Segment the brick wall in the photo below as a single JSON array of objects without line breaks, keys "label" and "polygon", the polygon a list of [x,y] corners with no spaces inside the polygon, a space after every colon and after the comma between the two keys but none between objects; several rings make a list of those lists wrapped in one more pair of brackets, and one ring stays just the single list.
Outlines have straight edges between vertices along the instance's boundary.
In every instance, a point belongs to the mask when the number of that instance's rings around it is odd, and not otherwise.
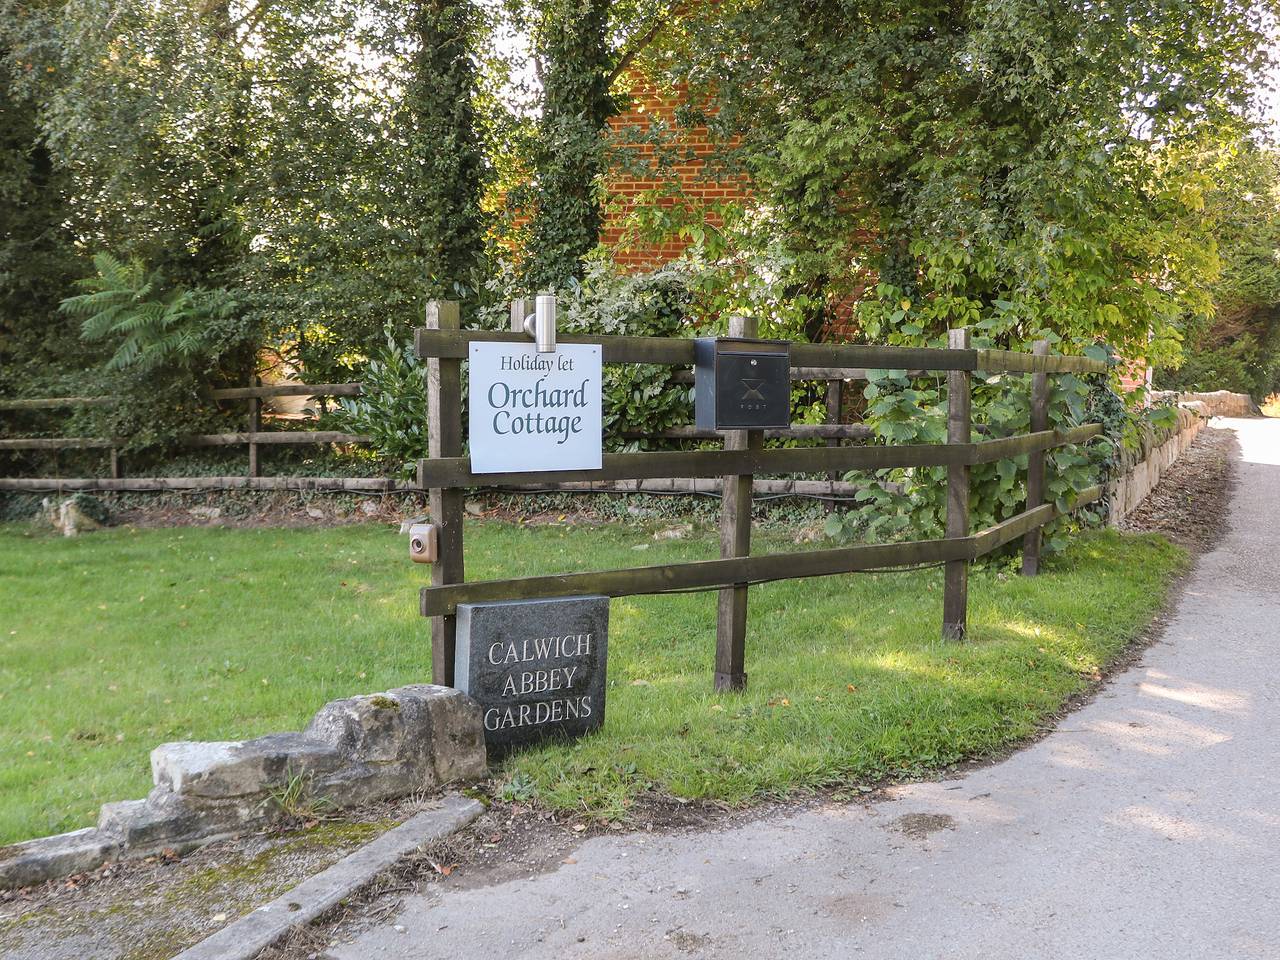
[{"label": "brick wall", "polygon": [[[743,200],[750,196],[750,183],[745,175],[723,176],[706,162],[718,147],[705,126],[681,129],[679,137],[665,150],[680,155],[674,166],[658,166],[655,147],[644,138],[656,121],[671,125],[677,108],[683,104],[687,91],[681,87],[662,93],[640,73],[631,74],[631,106],[608,122],[617,146],[645,164],[648,174],[632,172],[619,164],[607,181],[607,198],[601,241],[611,248],[615,262],[628,270],[652,269],[679,257],[690,244],[687,240],[675,238],[656,243],[638,240],[627,224],[637,203],[653,203],[656,191],[658,208],[684,208],[686,216],[696,210]],[[834,339],[846,339],[856,332],[851,309],[857,295],[830,304],[831,320],[828,336]],[[721,220],[712,209],[700,220],[717,227]]]},{"label": "brick wall", "polygon": [[[688,246],[687,240],[673,239],[658,243],[637,240],[626,229],[628,219],[637,202],[652,190],[669,192],[658,200],[660,208],[696,210],[706,205],[723,205],[749,196],[749,184],[744,176],[720,177],[708,167],[707,159],[718,148],[705,126],[680,129],[678,138],[663,151],[674,156],[674,165],[659,167],[655,145],[644,141],[656,121],[672,124],[676,108],[683,104],[686,92],[682,89],[660,94],[655,85],[636,72],[632,74],[631,107],[608,121],[616,143],[647,170],[632,172],[619,164],[608,179],[605,221],[601,241],[613,248],[615,262],[629,269],[651,269],[678,257]],[[712,211],[705,220],[718,227],[719,219]]]}]

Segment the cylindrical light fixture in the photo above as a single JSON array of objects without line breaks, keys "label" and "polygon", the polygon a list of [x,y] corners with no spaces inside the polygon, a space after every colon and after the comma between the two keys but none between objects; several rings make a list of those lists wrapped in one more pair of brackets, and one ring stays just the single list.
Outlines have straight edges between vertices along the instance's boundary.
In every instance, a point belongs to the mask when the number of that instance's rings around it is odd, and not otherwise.
[{"label": "cylindrical light fixture", "polygon": [[549,293],[541,293],[536,296],[535,307],[535,339],[538,353],[554,353],[556,349],[556,334],[557,304],[556,295]]}]

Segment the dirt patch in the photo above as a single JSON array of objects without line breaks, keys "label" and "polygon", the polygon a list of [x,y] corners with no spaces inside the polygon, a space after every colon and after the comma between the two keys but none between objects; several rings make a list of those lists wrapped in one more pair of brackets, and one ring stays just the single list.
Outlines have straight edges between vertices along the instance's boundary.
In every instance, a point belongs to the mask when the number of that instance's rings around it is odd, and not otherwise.
[{"label": "dirt patch", "polygon": [[698,934],[680,929],[668,931],[666,936],[676,948],[685,953],[696,953],[705,949],[710,946],[712,939],[709,934]]},{"label": "dirt patch", "polygon": [[326,867],[424,807],[421,797],[396,804],[369,806],[341,820],[296,822],[255,834],[210,845],[181,858],[165,856],[109,864],[99,869],[23,890],[0,892],[0,956],[6,960],[166,960]]},{"label": "dirt patch", "polygon": [[901,833],[915,840],[925,840],[932,834],[944,830],[955,830],[955,819],[948,814],[913,813],[898,817],[886,824],[885,829]]},{"label": "dirt patch", "polygon": [[1126,519],[1117,525],[1119,529],[1132,532],[1158,532],[1195,553],[1213,549],[1224,535],[1233,485],[1233,466],[1237,458],[1238,444],[1233,431],[1206,426],[1193,443],[1165,474],[1158,485]]},{"label": "dirt patch", "polygon": [[393,523],[426,513],[425,497],[414,493],[372,494],[304,494],[280,491],[276,492],[220,492],[212,493],[129,495],[95,494],[111,507],[113,524],[149,528],[212,526],[243,528],[293,528],[324,527],[363,523]]}]

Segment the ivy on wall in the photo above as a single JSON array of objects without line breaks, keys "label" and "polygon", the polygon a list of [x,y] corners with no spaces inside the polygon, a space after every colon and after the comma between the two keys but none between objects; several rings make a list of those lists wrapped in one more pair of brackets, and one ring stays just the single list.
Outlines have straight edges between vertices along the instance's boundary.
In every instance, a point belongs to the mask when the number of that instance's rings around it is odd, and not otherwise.
[{"label": "ivy on wall", "polygon": [[609,93],[609,78],[613,57],[607,35],[609,0],[552,0],[543,11],[539,40],[544,92],[536,159],[537,177],[531,193],[535,210],[525,279],[532,290],[559,288],[582,275],[582,258],[597,245],[601,222],[600,180],[605,170],[605,144],[602,131],[616,107]]},{"label": "ivy on wall", "polygon": [[485,227],[479,201],[486,177],[486,163],[476,123],[475,103],[477,72],[472,49],[478,22],[477,6],[469,0],[419,0],[412,12],[410,28],[419,42],[405,101],[413,123],[412,146],[417,172],[418,203],[422,218],[418,238],[428,297],[451,297],[460,292],[456,285],[473,281],[482,256]]}]

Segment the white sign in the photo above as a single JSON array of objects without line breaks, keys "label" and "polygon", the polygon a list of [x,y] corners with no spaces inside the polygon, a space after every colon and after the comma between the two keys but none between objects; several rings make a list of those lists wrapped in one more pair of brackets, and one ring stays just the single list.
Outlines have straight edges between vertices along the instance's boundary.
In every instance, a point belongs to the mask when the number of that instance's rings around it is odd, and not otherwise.
[{"label": "white sign", "polygon": [[535,344],[512,344],[472,341],[469,345],[470,460],[472,473],[524,472],[601,469],[602,463],[602,358],[600,345],[560,344],[554,353],[538,353]]}]

